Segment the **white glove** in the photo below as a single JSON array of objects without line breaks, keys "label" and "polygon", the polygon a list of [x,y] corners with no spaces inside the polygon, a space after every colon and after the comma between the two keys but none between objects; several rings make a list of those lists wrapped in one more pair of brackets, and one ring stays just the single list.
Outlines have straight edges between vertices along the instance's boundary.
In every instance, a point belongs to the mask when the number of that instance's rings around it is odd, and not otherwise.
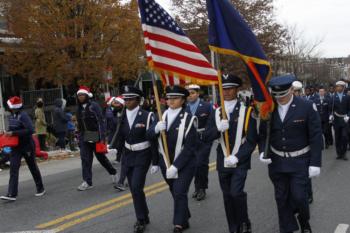
[{"label": "white glove", "polygon": [[155,133],[157,134],[161,131],[166,130],[166,122],[164,121],[159,121],[156,125],[155,129]]},{"label": "white glove", "polygon": [[264,157],[264,152],[260,153],[260,154],[259,158],[262,163],[267,164],[267,165],[272,163],[272,160],[270,158],[266,159]]},{"label": "white glove", "polygon": [[228,120],[221,120],[218,126],[218,131],[223,132],[224,132],[229,129],[229,124]]},{"label": "white glove", "polygon": [[152,166],[150,172],[152,174],[156,174],[159,170],[160,169],[159,166]]},{"label": "white glove", "polygon": [[348,123],[349,119],[349,116],[345,116],[344,119],[345,123]]},{"label": "white glove", "polygon": [[229,156],[224,158],[224,167],[227,168],[232,168],[236,167],[236,166],[239,161],[237,157],[233,155],[231,155]]},{"label": "white glove", "polygon": [[334,120],[334,116],[332,115],[329,116],[329,121],[333,121]]},{"label": "white glove", "polygon": [[309,166],[309,178],[316,177],[320,175],[320,167]]},{"label": "white glove", "polygon": [[177,179],[178,177],[178,169],[174,166],[172,165],[167,169],[166,174],[167,179]]}]

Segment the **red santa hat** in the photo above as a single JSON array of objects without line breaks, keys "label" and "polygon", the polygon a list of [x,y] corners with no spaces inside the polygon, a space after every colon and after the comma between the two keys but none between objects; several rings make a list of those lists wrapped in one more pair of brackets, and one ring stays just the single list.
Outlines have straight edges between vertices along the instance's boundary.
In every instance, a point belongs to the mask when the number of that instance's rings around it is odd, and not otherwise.
[{"label": "red santa hat", "polygon": [[85,94],[89,96],[88,97],[92,98],[93,96],[93,95],[90,90],[91,89],[85,86],[80,86],[78,92],[77,90],[77,95],[81,94]]},{"label": "red santa hat", "polygon": [[118,96],[117,98],[116,96],[114,100],[119,102],[120,104],[125,105],[125,99],[124,101],[123,96]]},{"label": "red santa hat", "polygon": [[8,105],[10,109],[18,109],[22,107],[23,105],[21,98],[17,96],[13,96],[15,97],[11,97],[7,102]]},{"label": "red santa hat", "polygon": [[115,99],[116,98],[111,96],[106,99],[106,103],[109,107]]}]

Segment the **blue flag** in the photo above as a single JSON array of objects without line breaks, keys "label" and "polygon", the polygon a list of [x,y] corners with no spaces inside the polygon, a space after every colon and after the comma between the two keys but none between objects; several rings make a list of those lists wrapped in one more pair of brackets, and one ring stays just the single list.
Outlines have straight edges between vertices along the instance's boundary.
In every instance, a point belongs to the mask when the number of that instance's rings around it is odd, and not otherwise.
[{"label": "blue flag", "polygon": [[207,8],[210,22],[209,27],[209,42],[211,50],[217,53],[236,56],[242,59],[246,65],[253,91],[256,105],[258,108],[261,117],[266,119],[273,110],[273,100],[267,88],[267,83],[271,76],[271,66],[263,50],[251,29],[229,0],[207,0]]}]

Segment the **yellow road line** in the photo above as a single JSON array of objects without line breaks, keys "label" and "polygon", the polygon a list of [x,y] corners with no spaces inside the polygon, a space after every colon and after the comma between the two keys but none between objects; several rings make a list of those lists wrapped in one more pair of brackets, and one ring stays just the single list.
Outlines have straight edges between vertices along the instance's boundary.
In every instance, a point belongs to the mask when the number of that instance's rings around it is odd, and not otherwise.
[{"label": "yellow road line", "polygon": [[[112,206],[107,207],[96,212],[74,220],[61,225],[54,229],[56,233],[57,232],[60,232],[79,224],[86,222],[92,219],[108,213],[121,208],[128,205],[132,203],[133,201],[134,200],[130,199]],[[163,186],[145,193],[145,197],[153,196],[164,191],[168,189],[168,188],[167,184]],[[215,164],[212,164],[209,169],[209,171],[211,171],[215,170]]]},{"label": "yellow road line", "polygon": [[[80,221],[84,222],[89,220],[117,209],[127,205],[133,202],[132,199],[131,193],[129,193],[124,195],[101,203],[72,213],[56,219],[36,226],[37,229],[42,229],[54,226],[66,221],[70,220],[76,217],[99,210],[93,214],[88,215],[69,222],[60,226],[57,229],[59,230],[61,226],[65,227],[63,230],[75,225],[81,223]],[[162,191],[158,191],[160,190],[164,191],[167,187],[166,182],[162,181],[148,186],[144,188],[145,194],[147,196],[153,195]],[[209,164],[209,171],[215,170],[216,162],[214,162]],[[88,217],[90,217],[86,220],[83,220]],[[102,214],[96,214],[100,212]],[[113,205],[115,203],[119,204]]]},{"label": "yellow road line", "polygon": [[[56,219],[52,221],[38,225],[35,227],[38,229],[42,229],[50,227],[58,224],[65,221],[96,210],[118,202],[121,201],[132,198],[131,193],[129,193],[119,197],[111,199],[107,201],[101,203],[84,209],[64,216]],[[158,187],[167,184],[163,181],[151,185],[144,188],[146,189],[143,190],[147,191]]]},{"label": "yellow road line", "polygon": [[[132,203],[133,201],[134,200],[130,199],[123,202],[118,203],[115,205],[110,206],[90,214],[74,220],[61,225],[54,229],[56,233],[57,232],[60,232],[72,227],[78,224],[89,221],[90,220],[99,216],[104,215],[110,212],[120,208],[128,205]],[[160,193],[169,188],[165,185],[161,187],[145,193],[146,197]]]}]

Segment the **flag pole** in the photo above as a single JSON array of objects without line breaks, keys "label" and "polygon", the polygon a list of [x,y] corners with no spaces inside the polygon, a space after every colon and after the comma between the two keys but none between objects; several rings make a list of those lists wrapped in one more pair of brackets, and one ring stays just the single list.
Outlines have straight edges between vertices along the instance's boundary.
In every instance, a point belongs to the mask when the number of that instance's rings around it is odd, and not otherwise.
[{"label": "flag pole", "polygon": [[[214,83],[212,86],[212,97],[213,105],[216,105],[217,103],[217,99],[216,86]],[[211,63],[214,68],[215,66],[215,55],[214,51],[210,50],[211,54]]]},{"label": "flag pole", "polygon": [[[162,118],[162,114],[160,105],[160,101],[159,97],[157,84],[155,78],[155,74],[156,73],[152,72],[152,82],[154,94],[159,120],[163,119]],[[165,156],[165,164],[168,169],[170,166],[170,162],[168,148],[167,140],[166,136],[165,131],[162,131],[160,132],[163,144]]]},{"label": "flag pole", "polygon": [[[222,116],[223,120],[227,120],[227,115],[225,109],[223,93],[222,80],[222,76],[220,66],[220,58],[218,53],[214,52],[215,58],[215,68],[217,69],[218,81],[219,90],[220,100],[222,112]],[[231,152],[230,153],[230,148],[228,131],[227,129],[224,133],[224,137],[226,148],[227,156],[230,156]]]}]

